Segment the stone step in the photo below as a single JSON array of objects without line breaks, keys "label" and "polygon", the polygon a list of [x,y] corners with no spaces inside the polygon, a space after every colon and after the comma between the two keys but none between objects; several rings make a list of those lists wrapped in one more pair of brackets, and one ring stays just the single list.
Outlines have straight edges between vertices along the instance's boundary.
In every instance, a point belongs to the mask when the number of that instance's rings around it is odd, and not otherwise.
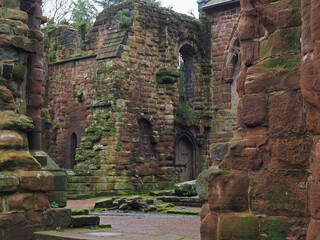
[{"label": "stone step", "polygon": [[199,207],[203,207],[202,206],[204,203],[204,201],[200,199],[198,198],[200,197],[186,197],[170,196],[166,196],[164,197],[157,197],[157,199],[167,203],[173,203],[174,205],[181,206]]},{"label": "stone step", "polygon": [[74,215],[76,216],[71,216],[72,227],[74,228],[78,228],[86,226],[95,226],[99,225],[100,221],[100,217],[97,215]]}]

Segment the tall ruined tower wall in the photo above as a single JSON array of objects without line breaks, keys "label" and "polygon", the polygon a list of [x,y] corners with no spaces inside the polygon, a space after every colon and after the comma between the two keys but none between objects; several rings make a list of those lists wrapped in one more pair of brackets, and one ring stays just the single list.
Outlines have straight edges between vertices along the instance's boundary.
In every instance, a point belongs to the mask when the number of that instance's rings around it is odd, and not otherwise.
[{"label": "tall ruined tower wall", "polygon": [[[75,159],[75,170],[70,172],[69,193],[88,195],[92,194],[103,195],[124,191],[143,191],[168,187],[180,179],[175,167],[175,156],[174,147],[176,143],[183,148],[184,144],[192,144],[190,168],[184,175],[193,180],[206,165],[205,158],[209,144],[207,140],[212,120],[212,96],[210,36],[209,22],[197,20],[139,1],[128,1],[107,9],[100,13],[92,29],[86,37],[82,45],[78,48],[76,37],[68,43],[75,47],[68,59],[63,53],[66,44],[60,44],[66,31],[59,27],[48,36],[49,62],[47,84],[46,107],[51,115],[51,125],[47,131],[52,135],[46,143],[48,150],[61,166],[66,166],[64,156],[69,157],[68,142],[73,132],[77,135],[78,147]],[[179,52],[190,70],[181,73],[179,65]],[[180,83],[181,75],[185,76],[186,82]],[[182,94],[181,85],[185,86]],[[78,134],[77,129],[83,131]]]}]

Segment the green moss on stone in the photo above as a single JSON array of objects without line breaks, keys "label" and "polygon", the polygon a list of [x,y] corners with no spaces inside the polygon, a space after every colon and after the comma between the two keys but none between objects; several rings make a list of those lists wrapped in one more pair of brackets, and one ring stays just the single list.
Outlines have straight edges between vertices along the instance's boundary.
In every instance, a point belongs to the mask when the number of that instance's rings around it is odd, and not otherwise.
[{"label": "green moss on stone", "polygon": [[260,51],[260,56],[263,57],[269,52],[271,43],[269,42],[271,41],[267,41],[264,43],[263,44]]},{"label": "green moss on stone", "polygon": [[131,22],[130,14],[130,10],[128,9],[125,9],[118,11],[118,15],[119,19],[118,26],[121,28],[126,28],[130,26]]},{"label": "green moss on stone", "polygon": [[18,8],[19,1],[17,0],[3,0],[3,7],[10,8]]},{"label": "green moss on stone", "polygon": [[262,231],[266,236],[266,240],[285,240],[287,235],[287,233],[292,224],[286,223],[278,219],[268,219],[270,220],[266,220],[262,225]]},{"label": "green moss on stone", "polygon": [[280,37],[287,41],[287,43],[290,52],[300,52],[301,50],[301,45],[300,41],[301,33],[301,28],[294,28],[290,29],[286,29],[281,31],[280,33]]},{"label": "green moss on stone", "polygon": [[56,53],[55,52],[51,52],[49,55],[49,60],[52,62],[56,62]]},{"label": "green moss on stone", "polygon": [[56,42],[55,40],[52,44],[52,48],[55,50],[59,49],[58,48],[57,40]]}]

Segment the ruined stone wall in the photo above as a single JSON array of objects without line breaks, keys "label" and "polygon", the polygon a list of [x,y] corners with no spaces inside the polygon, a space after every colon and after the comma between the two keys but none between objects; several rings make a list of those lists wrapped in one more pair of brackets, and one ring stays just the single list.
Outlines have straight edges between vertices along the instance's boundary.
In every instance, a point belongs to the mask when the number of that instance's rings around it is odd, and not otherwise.
[{"label": "ruined stone wall", "polygon": [[[174,167],[174,141],[181,136],[187,136],[194,141],[194,178],[204,165],[203,156],[206,156],[208,147],[207,132],[211,125],[212,113],[211,63],[210,50],[210,30],[206,21],[201,21],[138,1],[128,1],[107,9],[100,13],[91,31],[81,47],[81,57],[87,57],[86,63],[87,71],[96,71],[87,75],[87,80],[94,86],[83,86],[85,90],[94,94],[87,94],[85,100],[91,100],[93,120],[86,130],[86,136],[81,139],[80,147],[77,151],[75,171],[69,179],[69,191],[74,194],[86,196],[91,194],[104,195],[124,191],[142,191],[168,187],[179,179]],[[182,108],[182,112],[178,115],[179,97],[179,52],[181,48],[194,55],[193,88],[194,94]],[[50,64],[48,85],[66,87],[71,81],[77,89],[79,84],[76,79],[84,79],[85,72],[79,70],[77,75],[70,75],[71,79],[62,77],[59,84],[59,77],[68,71],[74,72],[78,61],[71,59],[67,61],[57,58],[56,63]],[[52,111],[53,121],[59,122],[63,129],[56,131],[64,139],[63,132],[69,131],[68,119],[61,116],[68,116],[68,104],[75,101],[67,97],[72,96],[70,92],[61,98],[61,104],[51,105],[48,111]],[[52,152],[58,158],[59,152],[51,146]],[[48,98],[55,99],[49,87]],[[87,124],[92,119],[88,114]],[[59,142],[57,136],[55,143]],[[82,103],[77,103],[78,108]]]},{"label": "ruined stone wall", "polygon": [[0,205],[0,239],[32,239],[32,232],[47,229],[53,229],[60,225],[63,229],[70,225],[70,211],[61,209],[57,210],[51,209],[47,192],[55,190],[54,175],[47,171],[41,171],[41,166],[28,150],[41,150],[41,114],[40,109],[42,102],[41,96],[43,69],[43,36],[40,30],[42,19],[41,1],[13,0],[0,1],[0,96]]},{"label": "ruined stone wall", "polygon": [[[307,107],[304,98],[307,94],[301,92],[300,83],[308,82],[308,89],[313,89],[310,84],[315,78],[315,74],[306,80],[309,70],[303,69],[313,65],[305,64],[312,51],[310,44],[310,33],[307,22],[301,29],[301,2],[297,0],[265,1],[252,1],[242,0],[241,5],[241,14],[238,30],[241,52],[241,70],[237,80],[237,88],[240,99],[238,107],[238,124],[239,128],[234,138],[230,141],[228,153],[218,169],[212,171],[208,178],[208,205],[204,206],[204,219],[201,224],[201,239],[305,239],[310,216],[308,208],[312,211],[319,208],[315,200],[312,205],[313,209],[308,203],[308,195],[312,200],[314,191],[309,188],[310,184],[309,172],[316,162],[312,163],[313,134],[314,114],[310,114],[311,105],[315,106],[315,101],[305,98],[308,102]],[[301,51],[300,36],[303,28],[305,38],[304,55],[302,65],[302,70],[300,73]],[[308,239],[315,239],[319,237],[317,227],[311,225]],[[309,1],[302,1],[307,20]],[[319,10],[318,5],[315,0],[312,6]],[[315,211],[311,213],[316,220]],[[311,185],[317,186],[316,180]]]},{"label": "ruined stone wall", "polygon": [[77,145],[79,148],[81,137],[86,135],[85,130],[93,120],[91,102],[95,97],[95,91],[93,87],[92,79],[95,79],[96,71],[95,57],[85,59],[79,59],[79,60],[62,64],[54,64],[50,65],[46,88],[50,92],[47,92],[45,109],[49,112],[49,123],[47,124],[46,135],[45,148],[47,152],[55,161],[58,165],[64,168],[72,168],[74,164],[70,156],[72,146],[70,146],[72,134],[76,134],[77,141]]},{"label": "ruined stone wall", "polygon": [[236,68],[238,62],[240,65],[239,53],[240,49],[239,42],[236,30],[237,28],[240,15],[240,6],[238,2],[218,7],[213,7],[203,11],[203,14],[209,18],[211,23],[212,41],[213,89],[213,111],[214,117],[212,125],[212,130],[209,137],[210,139],[210,160],[208,160],[209,167],[212,163],[217,164],[221,161],[226,153],[227,148],[227,144],[234,135],[237,128],[237,111],[236,107],[238,99],[238,95],[235,91],[236,87],[236,79],[238,72]]},{"label": "ruined stone wall", "polygon": [[312,176],[308,193],[309,201],[309,209],[311,216],[311,221],[309,225],[307,236],[308,240],[320,238],[320,230],[319,226],[320,222],[319,209],[320,209],[319,198],[320,188],[319,179],[319,172],[320,174],[319,165],[320,161],[319,156],[319,90],[319,56],[320,44],[319,46],[320,38],[319,32],[320,16],[319,18],[320,5],[318,1],[303,1],[301,3],[302,27],[302,35],[301,39],[302,47],[301,78],[301,82],[300,82],[302,94],[306,103],[306,125],[308,134],[313,142],[311,159],[313,167],[312,170]]}]

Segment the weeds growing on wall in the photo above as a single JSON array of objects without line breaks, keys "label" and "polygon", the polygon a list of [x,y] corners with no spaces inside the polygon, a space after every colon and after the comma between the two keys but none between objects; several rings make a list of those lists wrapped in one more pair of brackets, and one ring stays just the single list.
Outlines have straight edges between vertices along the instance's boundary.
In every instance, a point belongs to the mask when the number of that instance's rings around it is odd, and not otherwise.
[{"label": "weeds growing on wall", "polygon": [[130,14],[130,10],[129,9],[126,9],[118,11],[119,20],[118,24],[120,28],[125,28],[129,27],[129,26],[131,22]]},{"label": "weeds growing on wall", "polygon": [[199,117],[197,113],[190,107],[188,103],[184,102],[182,102],[178,104],[176,113],[175,118],[176,116],[176,121],[181,124],[187,126],[194,126],[199,124]]}]

